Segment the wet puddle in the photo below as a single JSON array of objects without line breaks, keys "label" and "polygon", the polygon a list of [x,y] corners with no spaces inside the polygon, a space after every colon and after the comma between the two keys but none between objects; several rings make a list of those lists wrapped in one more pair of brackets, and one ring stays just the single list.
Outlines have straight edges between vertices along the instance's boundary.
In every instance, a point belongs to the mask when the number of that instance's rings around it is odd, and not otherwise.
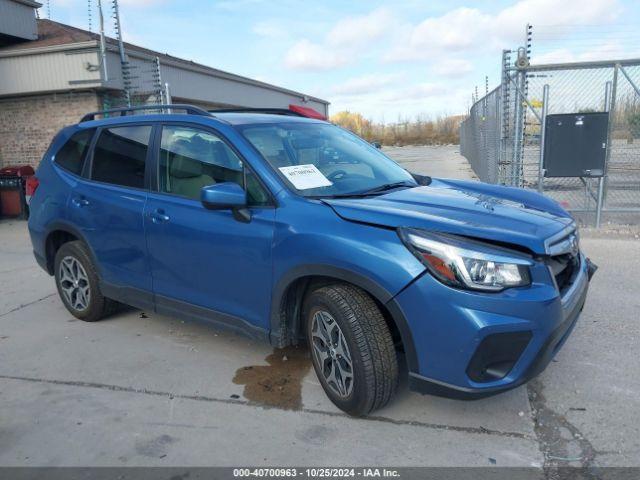
[{"label": "wet puddle", "polygon": [[302,408],[302,382],[312,365],[308,350],[303,347],[292,347],[277,349],[265,359],[269,365],[246,366],[237,370],[233,380],[235,384],[244,385],[243,396],[252,403],[290,410],[296,410]]}]

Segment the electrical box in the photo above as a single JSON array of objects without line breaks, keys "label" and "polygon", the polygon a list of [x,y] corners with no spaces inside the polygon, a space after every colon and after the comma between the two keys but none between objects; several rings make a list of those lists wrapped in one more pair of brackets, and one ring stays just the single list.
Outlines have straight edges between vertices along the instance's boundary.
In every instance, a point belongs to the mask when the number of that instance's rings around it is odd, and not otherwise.
[{"label": "electrical box", "polygon": [[607,142],[608,122],[609,116],[607,112],[594,112],[592,113],[564,114],[553,114],[547,115],[546,120],[543,165],[545,177],[600,177],[604,175]]}]

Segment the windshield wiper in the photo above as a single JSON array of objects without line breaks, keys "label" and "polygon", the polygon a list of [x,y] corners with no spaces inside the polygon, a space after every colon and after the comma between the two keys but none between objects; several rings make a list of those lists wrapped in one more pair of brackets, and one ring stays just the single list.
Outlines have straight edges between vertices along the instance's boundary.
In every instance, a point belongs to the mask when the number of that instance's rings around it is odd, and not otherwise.
[{"label": "windshield wiper", "polygon": [[363,198],[385,192],[386,191],[401,187],[415,187],[419,185],[406,181],[400,181],[402,182],[397,182],[385,184],[367,190],[350,193],[327,195],[310,196],[309,198],[325,199],[348,198]]},{"label": "windshield wiper", "polygon": [[389,183],[378,186],[368,190],[354,193],[357,195],[369,195],[383,192],[391,190],[396,188],[403,187],[416,187],[417,185],[416,183],[405,181],[401,181],[399,182]]},{"label": "windshield wiper", "polygon": [[343,194],[332,194],[312,196],[306,198],[321,199],[329,199],[352,198],[364,198],[370,195],[367,193],[347,193]]}]

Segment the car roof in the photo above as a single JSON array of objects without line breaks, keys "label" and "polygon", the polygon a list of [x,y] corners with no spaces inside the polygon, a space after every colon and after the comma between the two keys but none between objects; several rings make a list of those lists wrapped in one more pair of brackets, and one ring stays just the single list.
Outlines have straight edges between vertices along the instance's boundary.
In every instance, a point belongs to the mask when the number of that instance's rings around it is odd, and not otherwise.
[{"label": "car roof", "polygon": [[232,125],[265,124],[296,123],[327,123],[324,121],[296,115],[288,115],[264,113],[232,112],[217,112],[212,112],[214,117],[225,121]]},{"label": "car roof", "polygon": [[121,115],[82,122],[77,125],[86,128],[127,124],[141,122],[177,121],[204,124],[215,124],[221,122],[233,126],[240,125],[263,124],[306,123],[328,123],[325,121],[294,115],[287,115],[263,113],[229,112],[214,112],[209,115],[183,114],[140,114],[120,116]]}]

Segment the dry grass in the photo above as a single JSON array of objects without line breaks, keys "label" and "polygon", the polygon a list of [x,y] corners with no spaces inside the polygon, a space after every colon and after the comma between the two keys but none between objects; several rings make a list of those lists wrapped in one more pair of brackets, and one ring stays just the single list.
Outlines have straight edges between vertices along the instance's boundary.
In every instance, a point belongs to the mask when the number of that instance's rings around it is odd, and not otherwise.
[{"label": "dry grass", "polygon": [[440,117],[434,120],[426,119],[419,117],[413,120],[402,120],[395,123],[387,124],[375,123],[358,113],[344,111],[331,115],[331,121],[353,132],[370,142],[379,142],[384,145],[398,146],[411,145],[426,145],[459,144],[459,127],[465,116],[456,116]]}]

